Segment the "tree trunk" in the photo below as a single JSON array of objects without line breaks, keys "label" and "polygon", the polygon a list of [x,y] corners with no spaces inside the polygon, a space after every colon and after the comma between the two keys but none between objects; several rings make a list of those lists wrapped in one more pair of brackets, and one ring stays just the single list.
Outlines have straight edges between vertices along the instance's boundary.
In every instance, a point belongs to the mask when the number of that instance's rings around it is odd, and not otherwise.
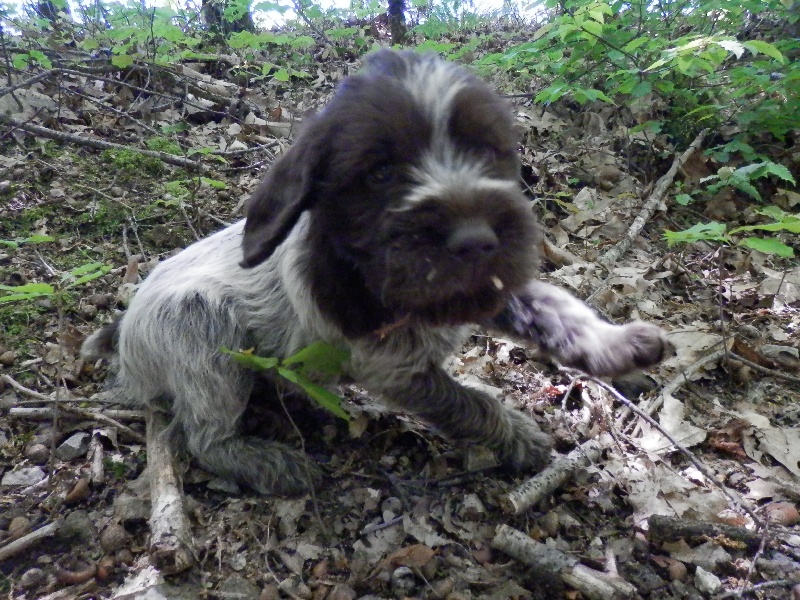
[{"label": "tree trunk", "polygon": [[405,0],[388,0],[388,14],[391,38],[393,44],[403,44],[407,33],[404,11],[405,11]]}]

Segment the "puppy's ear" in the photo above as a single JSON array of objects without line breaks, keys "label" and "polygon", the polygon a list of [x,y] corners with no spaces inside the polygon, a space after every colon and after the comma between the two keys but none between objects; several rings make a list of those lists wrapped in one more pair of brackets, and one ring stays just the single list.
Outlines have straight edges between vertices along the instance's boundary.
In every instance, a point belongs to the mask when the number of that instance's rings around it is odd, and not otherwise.
[{"label": "puppy's ear", "polygon": [[244,268],[254,267],[268,259],[293,228],[303,211],[311,207],[315,199],[312,191],[315,173],[318,169],[320,150],[313,142],[308,127],[284,155],[275,162],[264,179],[249,199],[247,203],[243,242],[243,259],[240,264]]}]

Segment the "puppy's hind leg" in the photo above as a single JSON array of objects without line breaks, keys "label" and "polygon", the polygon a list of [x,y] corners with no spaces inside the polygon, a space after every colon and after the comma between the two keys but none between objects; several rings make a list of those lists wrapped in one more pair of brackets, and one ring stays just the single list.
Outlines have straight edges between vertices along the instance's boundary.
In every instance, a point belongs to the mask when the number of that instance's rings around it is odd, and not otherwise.
[{"label": "puppy's hind leg", "polygon": [[[241,419],[247,405],[253,385],[253,375],[239,365],[229,356],[221,352],[222,347],[240,348],[244,337],[233,309],[198,298],[174,311],[149,311],[158,315],[158,320],[145,325],[148,331],[159,331],[159,340],[168,340],[169,354],[158,348],[150,347],[145,354],[159,361],[150,367],[165,377],[168,393],[172,400],[175,427],[180,433],[188,451],[202,467],[217,475],[234,480],[265,494],[298,495],[308,491],[319,476],[319,470],[305,454],[280,443],[260,438],[241,435]],[[147,336],[139,336],[137,340],[147,340]],[[136,353],[131,347],[131,357]]]}]

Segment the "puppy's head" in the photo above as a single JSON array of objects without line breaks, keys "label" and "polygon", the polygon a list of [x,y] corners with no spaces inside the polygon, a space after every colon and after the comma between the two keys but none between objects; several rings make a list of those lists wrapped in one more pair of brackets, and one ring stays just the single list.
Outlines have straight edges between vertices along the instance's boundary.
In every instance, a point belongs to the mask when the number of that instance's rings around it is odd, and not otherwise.
[{"label": "puppy's head", "polygon": [[350,335],[364,334],[403,318],[435,325],[469,323],[489,318],[501,309],[511,294],[535,274],[537,230],[529,205],[519,190],[517,141],[508,107],[487,85],[462,68],[434,57],[405,52],[381,51],[369,57],[365,71],[345,80],[327,107],[308,122],[289,151],[281,157],[249,201],[244,239],[244,267],[252,267],[266,260],[294,226],[301,213],[310,209],[309,243],[314,256],[310,273],[312,292],[321,309]]}]

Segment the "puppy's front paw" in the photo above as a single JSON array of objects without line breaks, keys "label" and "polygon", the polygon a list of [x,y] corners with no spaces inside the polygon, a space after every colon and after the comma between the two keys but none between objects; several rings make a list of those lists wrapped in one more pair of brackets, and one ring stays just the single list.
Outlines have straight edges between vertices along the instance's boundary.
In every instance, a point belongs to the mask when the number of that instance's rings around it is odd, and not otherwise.
[{"label": "puppy's front paw", "polygon": [[516,472],[525,471],[540,471],[548,464],[553,444],[552,437],[542,432],[537,423],[525,415],[515,411],[507,410],[508,428],[506,434],[500,442],[494,444],[503,465]]}]

